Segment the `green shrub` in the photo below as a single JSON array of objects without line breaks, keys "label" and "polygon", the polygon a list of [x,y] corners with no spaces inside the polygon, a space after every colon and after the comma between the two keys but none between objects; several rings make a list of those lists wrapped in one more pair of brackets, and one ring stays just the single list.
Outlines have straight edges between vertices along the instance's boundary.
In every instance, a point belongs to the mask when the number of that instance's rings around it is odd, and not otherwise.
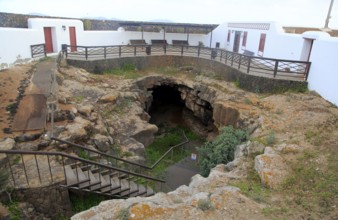
[{"label": "green shrub", "polygon": [[268,135],[267,135],[265,140],[267,145],[271,145],[276,143],[276,141],[275,132],[271,130]]},{"label": "green shrub", "polygon": [[235,129],[231,126],[227,126],[220,130],[220,135],[216,137],[213,141],[207,143],[202,147],[197,149],[200,155],[199,165],[200,167],[200,172],[202,176],[208,176],[210,172],[210,169],[214,167],[219,164],[225,164],[232,161],[234,159],[234,155],[235,147],[243,141],[247,139],[247,133],[244,131],[239,129]]},{"label": "green shrub", "polygon": [[211,210],[215,207],[214,206],[210,199],[200,199],[198,202],[198,208],[202,210],[203,211]]}]

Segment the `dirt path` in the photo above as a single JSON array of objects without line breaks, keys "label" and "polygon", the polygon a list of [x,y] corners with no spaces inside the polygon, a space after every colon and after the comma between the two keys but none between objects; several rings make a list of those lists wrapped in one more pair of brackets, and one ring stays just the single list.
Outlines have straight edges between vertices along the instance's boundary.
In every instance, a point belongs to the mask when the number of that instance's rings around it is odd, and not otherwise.
[{"label": "dirt path", "polygon": [[11,125],[12,119],[9,109],[12,108],[12,111],[16,111],[16,100],[19,95],[19,91],[20,87],[24,86],[24,80],[29,80],[34,67],[35,62],[30,64],[20,65],[12,68],[0,71],[0,138],[11,137],[15,136],[7,132]]}]

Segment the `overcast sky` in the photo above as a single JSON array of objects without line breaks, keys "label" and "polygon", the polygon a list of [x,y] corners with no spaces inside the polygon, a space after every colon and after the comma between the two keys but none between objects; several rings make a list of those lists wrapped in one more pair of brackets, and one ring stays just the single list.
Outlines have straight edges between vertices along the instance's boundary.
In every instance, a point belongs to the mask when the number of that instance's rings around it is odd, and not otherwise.
[{"label": "overcast sky", "polygon": [[[0,11],[5,12],[26,14],[31,13],[40,13],[45,15],[67,17],[99,17],[114,18],[124,20],[142,21],[157,20],[169,20],[173,22],[192,23],[209,23],[218,24],[226,22],[239,21],[276,21],[285,26],[323,27],[331,0],[0,0]],[[331,17],[329,26],[334,29],[338,29],[338,1],[336,1],[332,9]]]}]

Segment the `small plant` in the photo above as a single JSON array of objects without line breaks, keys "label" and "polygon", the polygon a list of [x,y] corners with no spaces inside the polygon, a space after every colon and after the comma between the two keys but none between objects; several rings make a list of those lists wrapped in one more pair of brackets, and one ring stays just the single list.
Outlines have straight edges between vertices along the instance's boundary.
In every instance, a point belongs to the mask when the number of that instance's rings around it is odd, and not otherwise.
[{"label": "small plant", "polygon": [[231,126],[227,126],[220,129],[220,135],[215,138],[212,142],[208,142],[202,147],[198,149],[200,156],[199,164],[200,168],[200,172],[202,176],[208,176],[212,168],[221,163],[226,164],[234,160],[234,155],[235,147],[243,141],[247,139],[247,133],[244,131],[239,129],[235,129]]},{"label": "small plant", "polygon": [[199,209],[201,209],[203,211],[211,210],[214,209],[214,205],[209,198],[207,199],[201,199],[199,200],[197,205]]},{"label": "small plant", "polygon": [[73,211],[78,212],[80,212],[88,209],[99,204],[101,202],[107,199],[103,196],[98,195],[94,194],[87,194],[84,196],[79,196],[74,194],[70,194],[70,198],[72,206]]},{"label": "small plant", "polygon": [[247,104],[252,104],[252,101],[250,99],[246,98],[244,98],[244,103]]},{"label": "small plant", "polygon": [[80,156],[78,157],[88,160],[90,160],[89,152],[84,150],[80,150],[78,155]]},{"label": "small plant", "polygon": [[276,141],[275,132],[271,130],[267,136],[266,136],[265,140],[267,145],[272,145],[276,143]]},{"label": "small plant", "polygon": [[129,208],[127,208],[119,210],[117,217],[119,220],[128,220],[130,215],[130,213]]},{"label": "small plant", "polygon": [[234,85],[238,88],[240,88],[240,81],[238,77],[234,82]]},{"label": "small plant", "polygon": [[284,113],[283,112],[281,109],[277,109],[276,112],[276,114],[280,115]]}]

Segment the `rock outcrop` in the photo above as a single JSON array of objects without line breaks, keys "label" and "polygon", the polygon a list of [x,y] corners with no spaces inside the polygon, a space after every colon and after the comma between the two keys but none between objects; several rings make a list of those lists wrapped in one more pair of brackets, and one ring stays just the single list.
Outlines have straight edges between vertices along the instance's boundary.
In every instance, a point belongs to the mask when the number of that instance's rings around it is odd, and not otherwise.
[{"label": "rock outcrop", "polygon": [[194,176],[189,186],[182,186],[170,193],[158,193],[152,197],[144,198],[138,197],[134,198],[104,201],[99,205],[76,215],[71,218],[73,220],[116,219],[166,219],[170,220],[183,219],[191,220],[200,219],[266,219],[260,211],[265,207],[241,194],[239,189],[235,187],[225,185],[232,176],[231,174],[224,172],[224,165],[220,165],[212,170],[208,178],[204,178],[199,175]]},{"label": "rock outcrop", "polygon": [[279,187],[281,183],[285,180],[286,176],[288,173],[288,167],[285,161],[285,159],[274,150],[270,147],[266,147],[264,151],[264,154],[256,156],[255,161],[255,169],[259,175],[262,183],[266,186],[274,189]]}]

